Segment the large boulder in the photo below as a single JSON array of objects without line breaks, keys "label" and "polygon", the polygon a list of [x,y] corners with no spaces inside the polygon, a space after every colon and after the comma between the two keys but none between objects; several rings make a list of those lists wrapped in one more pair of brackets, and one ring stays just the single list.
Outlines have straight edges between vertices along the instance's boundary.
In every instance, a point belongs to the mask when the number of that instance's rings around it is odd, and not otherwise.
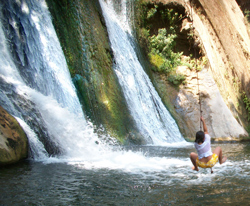
[{"label": "large boulder", "polygon": [[19,124],[16,119],[9,114],[0,106],[0,166],[3,165],[17,162],[22,159],[27,158],[28,154],[28,140],[26,135],[22,128]]}]

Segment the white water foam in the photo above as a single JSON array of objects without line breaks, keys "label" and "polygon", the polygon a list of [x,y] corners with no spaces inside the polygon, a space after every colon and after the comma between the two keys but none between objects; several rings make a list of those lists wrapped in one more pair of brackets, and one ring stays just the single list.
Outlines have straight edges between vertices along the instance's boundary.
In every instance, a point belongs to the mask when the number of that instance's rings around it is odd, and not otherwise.
[{"label": "white water foam", "polygon": [[45,149],[43,144],[38,140],[37,136],[31,128],[21,119],[17,117],[15,117],[16,119],[19,123],[25,132],[28,138],[29,142],[29,146],[32,152],[32,157],[33,155],[34,160],[44,160],[48,159],[49,156],[46,150]]}]

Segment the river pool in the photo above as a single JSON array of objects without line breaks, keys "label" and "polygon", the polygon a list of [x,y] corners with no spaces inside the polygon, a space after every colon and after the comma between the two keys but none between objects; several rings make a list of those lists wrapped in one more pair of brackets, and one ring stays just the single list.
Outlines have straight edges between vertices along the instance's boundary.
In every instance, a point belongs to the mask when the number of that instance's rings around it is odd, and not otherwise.
[{"label": "river pool", "polygon": [[93,163],[87,161],[54,159],[50,161],[37,161],[27,160],[18,164],[4,167],[0,169],[0,205],[67,205],[182,205],[249,205],[250,199],[250,143],[224,143],[222,144],[212,144],[212,149],[219,145],[228,159],[225,164],[219,165],[219,162],[215,165],[213,174],[210,173],[210,169],[202,169],[198,172],[191,170],[192,166],[188,156],[190,152],[195,151],[193,146],[175,147],[142,146],[132,147],[124,147],[120,153],[125,154],[125,159],[119,158],[116,152],[113,153],[113,160],[102,161]]}]

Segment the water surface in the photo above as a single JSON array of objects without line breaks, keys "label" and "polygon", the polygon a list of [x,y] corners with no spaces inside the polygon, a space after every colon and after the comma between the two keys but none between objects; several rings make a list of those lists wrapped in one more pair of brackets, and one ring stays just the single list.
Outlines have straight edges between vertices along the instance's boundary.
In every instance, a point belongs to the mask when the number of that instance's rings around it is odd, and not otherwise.
[{"label": "water surface", "polygon": [[224,204],[231,205],[248,205],[250,200],[249,182],[250,163],[249,159],[250,153],[250,147],[249,143],[237,143],[233,144],[213,144],[212,147],[221,146],[228,159],[224,165],[217,164],[214,168],[214,174],[210,174],[210,169],[201,169],[199,172],[191,171],[191,163],[188,157],[189,153],[195,150],[192,146],[178,147],[159,147],[153,146],[127,147],[123,148],[124,156],[128,153],[131,155],[131,159],[120,160],[120,165],[114,162],[113,167],[107,159],[107,168],[104,161],[91,164],[91,162],[60,159],[42,162],[26,161],[12,166],[8,166],[0,169],[0,205],[220,205]]}]

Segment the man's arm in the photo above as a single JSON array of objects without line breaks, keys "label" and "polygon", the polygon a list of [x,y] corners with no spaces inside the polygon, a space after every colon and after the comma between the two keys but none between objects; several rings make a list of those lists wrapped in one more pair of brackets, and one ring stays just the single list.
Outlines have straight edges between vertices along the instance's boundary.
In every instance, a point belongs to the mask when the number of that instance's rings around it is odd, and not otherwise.
[{"label": "man's arm", "polygon": [[204,121],[203,117],[201,117],[201,120],[203,124],[204,133],[207,134],[208,134],[208,130],[206,124],[205,123],[205,119]]}]

